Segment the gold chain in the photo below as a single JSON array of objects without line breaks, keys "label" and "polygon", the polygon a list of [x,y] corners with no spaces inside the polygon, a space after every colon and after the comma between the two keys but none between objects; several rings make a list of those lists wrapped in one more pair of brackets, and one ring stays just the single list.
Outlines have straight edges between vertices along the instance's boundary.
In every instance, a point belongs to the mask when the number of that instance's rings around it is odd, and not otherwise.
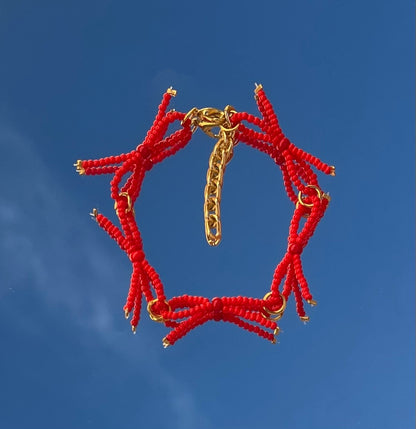
[{"label": "gold chain", "polygon": [[223,179],[226,165],[231,159],[233,155],[234,138],[235,130],[231,130],[221,127],[219,138],[209,158],[209,167],[207,173],[207,182],[205,187],[204,196],[205,200],[204,205],[205,233],[208,244],[212,246],[216,246],[220,243],[222,236],[220,213],[220,207]]},{"label": "gold chain", "polygon": [[[226,106],[223,111],[211,107],[200,109],[194,108],[188,112],[183,121],[190,119],[195,131],[198,127],[208,135],[218,139],[209,159],[209,165],[207,173],[207,181],[204,193],[204,209],[205,231],[207,241],[210,246],[217,246],[220,242],[222,237],[220,211],[221,194],[225,169],[226,166],[233,156],[233,150],[235,142],[235,132],[238,126],[231,128],[230,116],[236,112],[232,106]],[[214,133],[212,128],[219,127],[219,133]]]}]

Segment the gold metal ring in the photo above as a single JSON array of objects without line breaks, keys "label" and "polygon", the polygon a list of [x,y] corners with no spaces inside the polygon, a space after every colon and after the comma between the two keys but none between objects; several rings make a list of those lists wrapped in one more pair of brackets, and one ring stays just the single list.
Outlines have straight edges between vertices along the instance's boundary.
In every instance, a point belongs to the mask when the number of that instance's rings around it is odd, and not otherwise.
[{"label": "gold metal ring", "polygon": [[182,125],[188,120],[192,121],[191,122],[191,128],[192,132],[195,132],[198,127],[199,126],[195,123],[193,121],[200,110],[195,107],[188,112],[187,113],[181,122],[181,126]]},{"label": "gold metal ring", "polygon": [[[132,203],[130,195],[126,192],[121,192],[120,191],[119,196],[125,196],[127,199],[127,204],[128,206],[125,211],[127,213],[131,211],[132,211],[134,216],[134,210],[132,207]],[[115,201],[114,206],[114,210],[117,210],[117,201]]]},{"label": "gold metal ring", "polygon": [[[224,114],[225,120],[228,126],[231,126],[231,120],[230,122],[231,117],[236,111],[233,106],[229,105],[227,105],[224,109]],[[238,129],[238,126],[237,127]]]},{"label": "gold metal ring", "polygon": [[[152,309],[153,305],[160,300],[157,298],[150,301],[147,306],[147,310],[149,314],[149,317],[154,321],[163,323],[164,321],[164,317],[159,314],[154,313]],[[168,311],[171,311],[171,308],[169,304],[165,299],[164,302],[167,306],[168,307]]]},{"label": "gold metal ring", "polygon": [[[264,306],[263,309],[265,312],[269,314],[269,318],[275,321],[278,321],[282,317],[284,312],[286,308],[286,300],[284,296],[279,292],[280,297],[281,296],[283,303],[282,301],[282,306],[277,310],[270,310]],[[272,292],[267,292],[263,298],[263,300],[268,300],[268,299],[272,294]]]},{"label": "gold metal ring", "polygon": [[[299,191],[298,196],[298,203],[304,206],[309,208],[313,207],[313,204],[311,203],[305,203],[302,199],[302,193],[303,192]],[[306,185],[306,187],[316,190],[318,198],[321,200],[322,198],[322,192],[320,188],[314,185]]]}]

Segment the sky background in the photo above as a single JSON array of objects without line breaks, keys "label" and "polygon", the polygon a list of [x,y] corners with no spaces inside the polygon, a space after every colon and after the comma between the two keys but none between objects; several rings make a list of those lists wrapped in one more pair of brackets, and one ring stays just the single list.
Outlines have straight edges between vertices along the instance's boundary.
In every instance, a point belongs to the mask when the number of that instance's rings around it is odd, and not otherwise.
[{"label": "sky background", "polygon": [[[7,429],[58,428],[241,429],[263,427],[287,429],[410,429],[414,427],[415,292],[414,279],[414,113],[414,1],[209,1],[4,1],[0,1],[0,151],[1,159],[0,228],[0,427]],[[143,314],[135,337],[122,314],[131,271],[130,261],[87,215],[94,207],[114,219],[108,177],[79,177],[72,166],[76,159],[88,159],[130,151],[145,137],[164,91],[171,85],[179,91],[171,106],[185,112],[193,107],[233,105],[237,110],[258,113],[253,97],[254,82],[262,83],[279,116],[281,127],[294,144],[336,166],[337,177],[320,177],[321,186],[332,195],[331,204],[303,256],[305,272],[318,306],[307,311],[312,320],[306,326],[297,318],[292,298],[280,325],[282,332],[275,346],[230,324],[209,322],[164,351],[161,340],[169,331]],[[267,156],[240,144],[226,171],[222,201],[223,241],[217,249],[205,243],[202,209],[206,169],[214,141],[198,131],[186,149],[154,168],[147,176],[135,209],[147,256],[159,272],[168,297],[186,293],[208,296],[241,295],[262,297],[269,288],[274,268],[284,253],[292,208],[285,194],[279,169]]]}]

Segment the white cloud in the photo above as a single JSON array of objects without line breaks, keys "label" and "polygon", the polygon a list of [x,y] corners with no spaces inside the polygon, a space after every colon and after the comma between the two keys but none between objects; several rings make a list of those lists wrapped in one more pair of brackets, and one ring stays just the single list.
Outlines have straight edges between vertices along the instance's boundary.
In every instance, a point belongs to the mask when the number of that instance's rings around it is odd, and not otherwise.
[{"label": "white cloud", "polygon": [[[8,293],[18,293],[29,287],[43,298],[49,308],[69,314],[74,327],[92,330],[103,344],[111,345],[132,365],[140,360],[144,375],[150,377],[154,374],[158,374],[157,382],[162,385],[170,400],[172,411],[177,417],[178,427],[185,429],[201,425],[192,393],[181,381],[174,378],[163,368],[158,357],[135,348],[132,354],[132,344],[123,342],[114,317],[121,317],[122,312],[114,314],[114,307],[106,297],[114,286],[120,283],[118,262],[97,242],[93,232],[94,224],[87,228],[88,223],[71,207],[70,198],[51,175],[31,142],[4,126],[0,126],[0,155],[7,160],[3,167],[2,191],[0,195],[0,268],[3,280],[0,284],[0,299]],[[22,314],[19,322],[26,327],[34,322],[26,320]],[[129,274],[125,273],[127,291]],[[123,329],[130,329],[126,322]]]}]

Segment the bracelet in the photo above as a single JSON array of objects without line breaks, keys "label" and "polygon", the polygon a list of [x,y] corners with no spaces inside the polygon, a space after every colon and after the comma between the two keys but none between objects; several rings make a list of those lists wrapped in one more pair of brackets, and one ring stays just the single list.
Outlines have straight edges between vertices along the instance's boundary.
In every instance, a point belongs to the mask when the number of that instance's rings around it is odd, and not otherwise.
[{"label": "bracelet", "polygon": [[[272,106],[261,85],[256,84],[255,98],[261,117],[237,111],[230,105],[221,110],[214,108],[194,108],[185,114],[174,110],[167,111],[171,98],[176,96],[176,91],[170,87],[164,95],[153,124],[142,143],[129,153],[92,160],[78,160],[75,165],[78,174],[85,175],[112,174],[111,195],[120,226],[116,226],[106,217],[94,209],[91,214],[96,221],[129,257],[133,268],[127,299],[124,307],[125,317],[129,318],[134,334],[139,321],[143,295],[146,301],[148,314],[153,321],[160,322],[172,330],[162,339],[164,347],[172,345],[193,329],[209,320],[230,322],[275,344],[279,330],[277,322],[283,315],[289,295],[293,292],[297,313],[302,321],[309,321],[304,309],[304,301],[311,305],[317,305],[311,294],[302,268],[301,255],[328,206],[331,197],[320,188],[312,166],[325,174],[335,176],[335,168],[324,163],[314,156],[298,148],[283,134]],[[198,128],[217,141],[210,156],[204,195],[204,215],[206,239],[209,245],[216,246],[220,243],[222,236],[220,213],[221,190],[226,166],[233,156],[234,145],[244,143],[269,155],[281,169],[285,190],[295,208],[289,228],[288,245],[285,255],[275,269],[270,288],[262,299],[242,296],[208,298],[200,296],[186,295],[167,298],[159,275],[146,259],[140,232],[136,222],[134,206],[139,195],[146,172],[187,145]],[[180,121],[180,129],[167,135],[169,124]],[[255,126],[259,131],[252,129],[250,125]]]}]

